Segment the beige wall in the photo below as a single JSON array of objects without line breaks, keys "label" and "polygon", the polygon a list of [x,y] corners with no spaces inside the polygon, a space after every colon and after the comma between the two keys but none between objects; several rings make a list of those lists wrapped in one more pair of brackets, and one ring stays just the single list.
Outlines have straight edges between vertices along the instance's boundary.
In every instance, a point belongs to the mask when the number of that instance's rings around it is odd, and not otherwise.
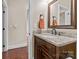
[{"label": "beige wall", "polygon": [[27,46],[27,42],[26,33],[26,28],[27,14],[26,16],[27,6],[28,5],[27,2],[29,1],[25,0],[8,0],[8,28],[9,26],[8,35],[9,33],[8,38],[9,36],[8,43],[8,47],[11,48],[13,47],[11,46],[15,46],[15,47],[20,45],[21,46]]},{"label": "beige wall", "polygon": [[44,15],[45,27],[46,29],[47,27],[47,21],[48,17],[47,19],[47,14],[48,8],[47,10],[48,6],[48,0],[31,0],[32,2],[31,6],[32,8],[31,7],[32,11],[32,17],[31,15],[33,22],[33,28],[34,30],[38,29],[38,23],[40,14],[43,14]]}]

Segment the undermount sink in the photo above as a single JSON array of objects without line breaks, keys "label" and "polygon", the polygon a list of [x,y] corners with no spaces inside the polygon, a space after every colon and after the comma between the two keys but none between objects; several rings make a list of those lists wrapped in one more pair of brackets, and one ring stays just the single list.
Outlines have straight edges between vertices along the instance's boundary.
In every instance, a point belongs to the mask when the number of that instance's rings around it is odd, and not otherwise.
[{"label": "undermount sink", "polygon": [[62,43],[64,44],[66,42],[75,41],[77,39],[74,37],[70,36],[63,34],[65,35],[56,35],[49,33],[41,33],[41,37],[44,37],[46,40],[48,37],[48,41],[51,41],[59,44]]},{"label": "undermount sink", "polygon": [[77,37],[75,35],[74,37],[70,36],[69,36],[66,34],[62,35],[64,34],[59,35],[55,35],[50,33],[42,33],[38,34],[35,34],[36,36],[45,40],[51,43],[56,45],[57,46],[61,46],[67,44],[69,44],[76,41]]},{"label": "undermount sink", "polygon": [[75,38],[78,36],[73,34],[72,34],[60,33],[60,35],[59,34],[55,35],[50,33],[40,33],[43,35],[50,36],[62,36],[66,37]]}]

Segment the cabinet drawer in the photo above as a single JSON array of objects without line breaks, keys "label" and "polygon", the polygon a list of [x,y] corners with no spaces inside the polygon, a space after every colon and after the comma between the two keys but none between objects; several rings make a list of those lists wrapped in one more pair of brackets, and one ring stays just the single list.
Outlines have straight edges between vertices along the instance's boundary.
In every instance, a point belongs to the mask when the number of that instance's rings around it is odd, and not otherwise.
[{"label": "cabinet drawer", "polygon": [[56,50],[54,49],[53,48],[56,48],[56,46],[55,46],[52,44],[51,44],[48,42],[40,38],[36,37],[35,36],[36,39],[35,40],[37,44],[42,46],[47,49],[48,49],[52,48],[53,50]]}]

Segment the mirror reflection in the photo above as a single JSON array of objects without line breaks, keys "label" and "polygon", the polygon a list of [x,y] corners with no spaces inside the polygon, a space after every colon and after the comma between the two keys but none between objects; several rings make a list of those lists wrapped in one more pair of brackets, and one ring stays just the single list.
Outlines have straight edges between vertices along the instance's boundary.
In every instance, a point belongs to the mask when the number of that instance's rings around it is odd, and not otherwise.
[{"label": "mirror reflection", "polygon": [[71,25],[71,0],[57,0],[57,1],[50,5],[50,26],[63,25]]}]

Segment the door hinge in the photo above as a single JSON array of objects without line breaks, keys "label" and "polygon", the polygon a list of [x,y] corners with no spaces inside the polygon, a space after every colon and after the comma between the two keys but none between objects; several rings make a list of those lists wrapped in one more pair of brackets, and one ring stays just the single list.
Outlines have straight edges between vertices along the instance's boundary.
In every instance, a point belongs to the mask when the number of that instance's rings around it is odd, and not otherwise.
[{"label": "door hinge", "polygon": [[3,49],[5,46],[6,45],[3,45]]},{"label": "door hinge", "polygon": [[5,11],[2,12],[5,13]]},{"label": "door hinge", "polygon": [[2,29],[5,30],[5,28]]}]

